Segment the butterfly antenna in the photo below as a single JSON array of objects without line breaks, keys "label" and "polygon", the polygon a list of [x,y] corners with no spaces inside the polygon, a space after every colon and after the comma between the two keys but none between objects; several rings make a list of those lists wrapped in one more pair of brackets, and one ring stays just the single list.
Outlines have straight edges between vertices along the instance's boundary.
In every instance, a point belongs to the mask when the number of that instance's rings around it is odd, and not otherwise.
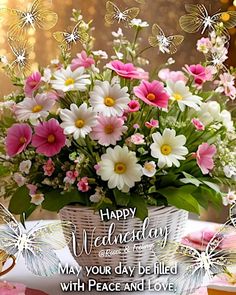
[{"label": "butterfly antenna", "polygon": [[201,240],[201,252],[203,248],[204,250],[204,237],[205,233],[203,230]]},{"label": "butterfly antenna", "polygon": [[42,221],[38,221],[28,232],[29,235],[36,227],[38,227],[38,226],[41,222]]}]

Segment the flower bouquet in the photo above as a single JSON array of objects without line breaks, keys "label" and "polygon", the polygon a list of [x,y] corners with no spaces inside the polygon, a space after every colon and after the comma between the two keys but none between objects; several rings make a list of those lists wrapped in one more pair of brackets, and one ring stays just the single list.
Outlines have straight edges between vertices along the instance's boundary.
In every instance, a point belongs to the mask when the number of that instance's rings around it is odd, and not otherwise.
[{"label": "flower bouquet", "polygon": [[[200,64],[184,65],[178,72],[170,69],[175,60],[168,55],[175,53],[185,38],[181,35],[166,36],[163,31],[157,24],[153,24],[147,40],[147,47],[142,48],[142,41],[148,33],[149,23],[136,18],[140,8],[131,8],[122,12],[114,3],[107,1],[105,19],[107,24],[119,23],[120,28],[112,33],[114,54],[110,58],[104,50],[94,50],[94,42],[92,22],[86,22],[79,11],[73,10],[74,29],[52,34],[61,48],[61,55],[45,68],[39,67],[38,71],[30,73],[30,55],[31,45],[26,39],[17,37],[19,27],[12,26],[9,32],[9,43],[13,56],[11,60],[7,57],[1,57],[3,68],[18,88],[16,92],[6,96],[0,106],[1,130],[1,195],[10,199],[9,209],[14,213],[29,217],[38,206],[50,211],[70,210],[66,213],[66,218],[84,218],[84,225],[98,223],[99,219],[94,220],[92,216],[98,216],[97,211],[105,209],[135,208],[135,216],[142,221],[154,210],[156,220],[160,221],[156,215],[161,217],[163,227],[172,222],[174,234],[179,231],[178,222],[179,215],[172,218],[168,210],[181,213],[182,219],[186,220],[186,215],[170,206],[199,214],[201,207],[207,208],[209,203],[220,210],[223,198],[225,204],[232,203],[235,196],[233,192],[228,195],[219,188],[221,184],[232,185],[236,178],[236,151],[235,147],[236,133],[231,115],[233,111],[231,102],[236,96],[236,89],[234,85],[235,70],[226,68],[225,63],[228,50],[228,29],[235,25],[235,16],[232,12],[224,13],[208,22],[204,18],[197,28],[186,23],[186,18],[198,17],[196,11],[200,6],[186,6],[188,14],[182,17],[180,21],[181,27],[188,32],[194,32],[201,29],[206,36],[197,41],[197,50],[203,53],[203,60]],[[143,69],[150,63],[145,57],[145,51],[154,49],[152,62],[156,69],[148,72]],[[167,61],[164,65],[159,65],[157,52],[167,54]],[[129,42],[123,31],[127,29],[134,31],[134,40]],[[76,56],[72,56],[71,48],[80,44],[82,48]],[[28,27],[24,25],[20,36],[24,36]],[[126,226],[136,227],[130,220]],[[83,211],[72,211],[78,207]],[[82,227],[79,221],[77,227]],[[137,220],[140,228],[141,221]]]}]

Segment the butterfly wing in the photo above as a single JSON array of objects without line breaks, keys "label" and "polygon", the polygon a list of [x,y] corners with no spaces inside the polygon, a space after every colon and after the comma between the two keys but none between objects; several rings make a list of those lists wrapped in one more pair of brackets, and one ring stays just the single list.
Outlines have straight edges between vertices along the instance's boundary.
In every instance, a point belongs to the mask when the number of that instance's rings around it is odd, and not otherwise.
[{"label": "butterfly wing", "polygon": [[187,15],[181,16],[179,21],[181,28],[185,31],[189,33],[195,33],[199,31],[204,25],[204,21],[207,16],[208,18],[208,13],[204,5],[202,4],[196,4],[198,5],[191,4],[187,4],[186,3],[185,8],[188,13]]},{"label": "butterfly wing", "polygon": [[178,46],[183,42],[184,38],[182,35],[173,35],[175,36],[171,36],[167,37],[168,42],[169,44],[168,48],[169,54],[175,54],[177,51],[177,46]]},{"label": "butterfly wing", "polygon": [[120,9],[113,3],[110,1],[109,0],[106,4],[106,8],[107,14],[106,12],[105,19],[106,23],[110,25],[114,23],[115,19],[115,16],[119,14],[120,13],[121,13]]},{"label": "butterfly wing", "polygon": [[23,35],[25,34],[27,30],[27,26],[24,26],[24,21],[22,18],[23,14],[22,11],[15,9],[6,8],[2,8],[1,10],[0,8],[0,21],[4,20],[4,24],[5,24],[10,27],[9,28],[8,32],[8,36],[16,36]]},{"label": "butterfly wing", "polygon": [[150,36],[148,40],[150,45],[153,47],[155,47],[159,45],[158,35],[159,36],[165,36],[163,30],[156,24],[155,23],[152,27],[152,35],[154,36]]},{"label": "butterfly wing", "polygon": [[22,231],[20,227],[20,226],[11,213],[1,204],[0,205],[0,222],[1,226],[0,233],[0,249],[4,250],[7,254],[12,255],[16,255],[18,251],[17,242],[20,235],[21,237]]},{"label": "butterfly wing", "polygon": [[36,22],[36,26],[37,26],[41,29],[45,30],[49,30],[55,26],[58,20],[58,15],[54,12],[50,10],[52,4],[51,1],[47,0],[35,0],[32,5],[31,8],[30,12],[31,12],[34,17],[35,15]]},{"label": "butterfly wing", "polygon": [[230,220],[233,226],[236,228],[236,203],[232,205],[230,209]]},{"label": "butterfly wing", "polygon": [[223,12],[215,14],[212,18],[214,21],[223,23],[224,27],[227,29],[231,29],[235,27],[236,25],[236,11],[226,11],[228,12]]},{"label": "butterfly wing", "polygon": [[201,286],[204,279],[206,273],[201,266],[201,258],[200,254],[197,250],[193,248],[179,243],[173,242],[168,242],[166,246],[164,246],[159,242],[157,242],[154,251],[157,258],[159,262],[163,262],[167,265],[172,266],[176,261],[178,264],[178,277],[174,276],[170,276],[169,280],[175,284],[177,294],[188,295]]},{"label": "butterfly wing", "polygon": [[69,244],[72,238],[72,234],[75,229],[73,224],[69,222],[62,222],[58,221],[41,227],[37,229],[30,234],[28,236],[27,248],[24,249],[22,253],[23,257],[24,257],[26,266],[33,274],[41,276],[50,276],[58,272],[58,265],[60,261],[56,254],[53,250],[59,250],[63,248]]}]

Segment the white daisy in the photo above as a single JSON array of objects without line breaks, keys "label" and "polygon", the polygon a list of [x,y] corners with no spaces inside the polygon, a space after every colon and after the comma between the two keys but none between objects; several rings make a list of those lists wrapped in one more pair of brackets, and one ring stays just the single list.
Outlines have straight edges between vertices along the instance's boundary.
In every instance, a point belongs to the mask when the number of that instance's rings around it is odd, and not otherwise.
[{"label": "white daisy", "polygon": [[88,108],[86,103],[84,103],[79,107],[75,104],[71,104],[70,106],[70,110],[66,109],[62,109],[60,112],[60,117],[62,120],[61,126],[64,130],[65,135],[72,134],[73,134],[74,139],[76,140],[81,137],[84,138],[87,134],[91,132],[93,126],[97,125],[96,114],[92,109],[92,107]]},{"label": "white daisy", "polygon": [[181,111],[184,111],[186,106],[193,108],[198,111],[200,108],[202,98],[199,96],[195,95],[191,93],[188,86],[186,86],[184,81],[179,81],[175,82],[168,80],[166,89],[172,100],[176,100]]},{"label": "white daisy", "polygon": [[72,71],[70,66],[69,66],[65,69],[61,69],[55,72],[53,75],[55,79],[51,80],[52,87],[56,90],[62,90],[63,92],[80,90],[78,91],[85,91],[87,90],[86,86],[91,84],[90,77],[88,74],[84,74],[84,68],[82,67],[77,68],[75,71]]},{"label": "white daisy", "polygon": [[138,162],[135,152],[129,151],[127,147],[114,146],[116,147],[114,149],[110,148],[106,149],[106,154],[101,155],[101,160],[98,164],[99,169],[97,170],[97,174],[101,176],[102,180],[108,181],[108,186],[111,190],[116,187],[124,192],[128,192],[130,188],[132,188],[135,184],[135,182],[139,182],[141,180],[142,172],[142,166],[136,163]]},{"label": "white daisy", "polygon": [[47,117],[55,102],[54,100],[48,98],[46,94],[37,94],[35,97],[29,98],[26,97],[24,100],[16,105],[15,113],[18,120],[23,121],[28,120],[28,119],[33,121],[38,119],[41,118],[45,119]]},{"label": "white daisy", "polygon": [[123,88],[118,84],[116,84],[110,85],[108,81],[97,81],[97,82],[94,88],[90,93],[90,102],[92,106],[93,106],[95,111],[108,117],[113,116],[122,116],[124,111],[124,110],[128,109],[128,103],[130,102],[129,95],[127,92],[128,91],[128,87],[123,87]]},{"label": "white daisy", "polygon": [[227,194],[226,195],[222,197],[222,199],[224,206],[232,205],[236,203],[236,192],[234,191],[229,190]]},{"label": "white daisy", "polygon": [[162,135],[158,132],[154,133],[152,136],[154,142],[151,146],[151,154],[153,157],[158,159],[158,167],[160,168],[164,168],[165,166],[170,167],[172,167],[172,163],[173,164],[177,167],[181,166],[178,160],[185,160],[184,154],[185,156],[188,152],[188,150],[184,145],[186,142],[186,138],[184,135],[180,135],[176,136],[176,134],[175,130],[166,128],[163,133],[163,135]]}]

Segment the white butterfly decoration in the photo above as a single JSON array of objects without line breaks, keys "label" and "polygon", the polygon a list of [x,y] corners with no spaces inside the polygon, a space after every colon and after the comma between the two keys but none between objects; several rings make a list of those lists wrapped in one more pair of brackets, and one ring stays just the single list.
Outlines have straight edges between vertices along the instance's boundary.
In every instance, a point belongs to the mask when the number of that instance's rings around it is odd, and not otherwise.
[{"label": "white butterfly decoration", "polygon": [[[232,234],[233,228],[228,225],[233,224],[236,226],[236,204],[234,215],[230,214],[230,220],[220,228],[218,232],[215,234],[207,245],[204,251],[201,251],[189,246],[175,242],[169,242],[164,247],[162,242],[157,242],[154,252],[159,262],[164,262],[167,266],[177,261],[178,265],[178,272],[177,276],[170,276],[169,281],[175,284],[176,290],[175,294],[184,295],[189,295],[204,285],[207,285],[213,277],[221,273],[229,273],[228,268],[229,266],[236,265],[236,249],[227,249],[221,248],[222,243],[224,240],[226,235]],[[234,234],[236,235],[236,230]]]},{"label": "white butterfly decoration", "polygon": [[0,203],[0,224],[3,223],[0,228],[0,249],[5,251],[9,255],[15,256],[17,261],[22,254],[27,268],[34,274],[40,276],[49,276],[58,273],[58,266],[60,261],[54,250],[61,250],[68,245],[72,239],[73,232],[76,230],[73,224],[69,222],[56,221],[50,224],[44,225],[35,229],[34,228],[27,232],[24,229],[22,225],[18,223],[10,212]]}]

